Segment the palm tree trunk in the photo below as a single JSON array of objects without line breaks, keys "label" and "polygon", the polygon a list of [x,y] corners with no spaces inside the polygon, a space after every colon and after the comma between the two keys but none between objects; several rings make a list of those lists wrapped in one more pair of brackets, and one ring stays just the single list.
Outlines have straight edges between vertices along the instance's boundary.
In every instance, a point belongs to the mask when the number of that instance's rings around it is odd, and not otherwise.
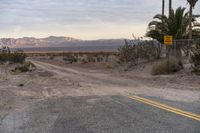
[{"label": "palm tree trunk", "polygon": [[193,7],[191,3],[190,5],[189,16],[189,43],[188,47],[189,45],[189,50],[188,55],[189,53],[188,59],[190,63],[191,57],[191,47],[192,43],[191,45],[192,33],[192,11]]},{"label": "palm tree trunk", "polygon": [[189,39],[192,39],[192,7],[193,9],[192,5],[190,5],[189,18]]},{"label": "palm tree trunk", "polygon": [[[165,14],[165,0],[162,0],[162,16],[166,15]],[[159,53],[159,57],[157,58],[160,58],[163,50],[163,45],[161,45],[161,48]],[[162,19],[162,24],[164,30],[163,18]]]},{"label": "palm tree trunk", "polygon": [[165,0],[162,0],[162,16],[166,15],[165,14]]},{"label": "palm tree trunk", "polygon": [[[173,50],[172,50],[171,46],[166,46],[166,55],[169,60],[169,56],[172,55]],[[172,0],[169,0],[169,16],[170,14],[170,13],[172,9]]]},{"label": "palm tree trunk", "polygon": [[172,0],[169,0],[169,14],[171,12],[172,6]]}]

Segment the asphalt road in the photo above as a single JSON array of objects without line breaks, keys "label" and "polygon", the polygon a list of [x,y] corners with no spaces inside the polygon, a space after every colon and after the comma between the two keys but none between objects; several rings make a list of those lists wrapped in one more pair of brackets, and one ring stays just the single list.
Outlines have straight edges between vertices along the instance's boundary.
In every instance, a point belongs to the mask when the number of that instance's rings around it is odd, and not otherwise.
[{"label": "asphalt road", "polygon": [[[48,99],[44,101],[36,103],[27,108],[22,111],[13,113],[4,118],[4,119],[0,124],[0,133],[200,133],[200,121],[199,121],[157,108],[140,102],[123,96],[89,96],[87,97],[72,97],[54,98]],[[166,101],[169,105],[170,101]],[[185,106],[182,103],[181,106]],[[165,102],[163,99],[162,102]]]}]

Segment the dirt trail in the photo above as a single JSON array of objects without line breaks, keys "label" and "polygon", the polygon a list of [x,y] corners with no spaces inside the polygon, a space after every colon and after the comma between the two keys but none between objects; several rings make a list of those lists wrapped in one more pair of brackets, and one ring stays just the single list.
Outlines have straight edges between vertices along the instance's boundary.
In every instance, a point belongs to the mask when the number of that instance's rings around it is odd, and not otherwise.
[{"label": "dirt trail", "polygon": [[166,88],[165,89],[147,86],[150,84],[145,84],[144,82],[140,80],[136,80],[124,77],[120,77],[115,75],[103,73],[97,73],[99,72],[93,73],[85,72],[75,69],[63,67],[42,62],[38,61],[32,61],[36,66],[46,70],[49,71],[53,72],[57,74],[57,77],[64,78],[68,78],[81,86],[82,89],[77,90],[77,94],[82,95],[114,95],[130,93],[149,96],[160,97],[167,100],[171,100],[185,102],[191,102],[200,100],[200,91],[185,90]]}]

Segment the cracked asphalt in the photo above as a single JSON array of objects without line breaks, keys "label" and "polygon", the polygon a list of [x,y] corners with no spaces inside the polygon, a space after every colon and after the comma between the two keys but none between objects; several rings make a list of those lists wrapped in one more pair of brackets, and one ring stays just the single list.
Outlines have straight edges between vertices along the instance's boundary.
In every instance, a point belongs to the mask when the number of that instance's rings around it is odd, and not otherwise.
[{"label": "cracked asphalt", "polygon": [[200,122],[172,113],[150,106],[144,104],[130,99],[123,96],[85,96],[83,97],[74,97],[52,98],[46,100],[41,102],[36,103],[32,105],[28,108],[20,112],[16,112],[9,115],[4,119],[0,129],[0,133],[134,133],[200,133]]}]

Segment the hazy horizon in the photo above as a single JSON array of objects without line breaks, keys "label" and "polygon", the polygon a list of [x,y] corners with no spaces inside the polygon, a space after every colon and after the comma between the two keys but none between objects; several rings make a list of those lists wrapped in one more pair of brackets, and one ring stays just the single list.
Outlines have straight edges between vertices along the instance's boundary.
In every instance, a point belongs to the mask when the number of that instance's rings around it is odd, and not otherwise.
[{"label": "hazy horizon", "polygon": [[87,41],[98,40],[111,40],[114,39],[112,40],[117,39],[121,40],[120,39],[122,40],[125,39],[130,39],[128,38],[101,38],[87,39],[82,39],[70,36],[63,36],[59,35],[61,36],[57,35],[58,36],[52,35],[48,35],[50,36],[39,37],[29,36],[15,37],[0,37],[0,39],[10,39],[8,38],[16,39],[31,38],[40,39],[44,39],[50,37],[67,37],[80,40],[86,41],[89,40]]},{"label": "hazy horizon", "polygon": [[[18,38],[27,37],[44,38],[50,36],[60,36],[71,37],[84,40],[108,39],[127,38],[131,38],[133,34],[138,37],[144,35],[146,31],[148,23],[152,20],[153,16],[158,13],[161,13],[161,1],[155,0],[111,0],[104,1],[100,0],[65,0],[67,1],[59,0],[34,0],[30,1],[24,0],[0,0],[0,12],[1,10],[0,19],[1,17],[0,26],[0,38]],[[175,9],[179,6],[188,7],[186,0],[173,0],[173,8]],[[199,13],[200,7],[200,3],[199,0],[194,10],[194,13]],[[166,0],[166,15],[168,12],[168,1]]]}]

